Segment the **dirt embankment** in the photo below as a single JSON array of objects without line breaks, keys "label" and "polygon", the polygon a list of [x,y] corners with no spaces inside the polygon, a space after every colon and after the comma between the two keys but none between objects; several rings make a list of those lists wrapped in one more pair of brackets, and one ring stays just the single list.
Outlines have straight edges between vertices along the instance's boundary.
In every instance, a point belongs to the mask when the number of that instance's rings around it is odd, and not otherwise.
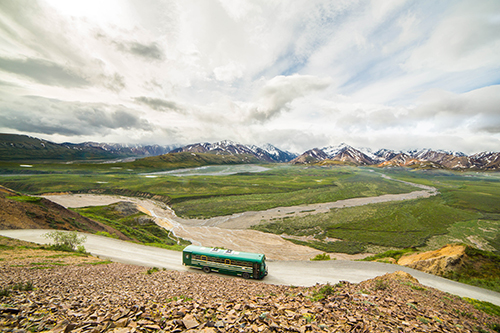
[{"label": "dirt embankment", "polygon": [[438,250],[406,255],[400,258],[397,262],[397,264],[405,266],[428,273],[440,276],[444,276],[449,273],[458,269],[464,264],[464,260],[466,256],[465,252],[466,248],[464,245],[455,244],[451,244],[445,246]]}]

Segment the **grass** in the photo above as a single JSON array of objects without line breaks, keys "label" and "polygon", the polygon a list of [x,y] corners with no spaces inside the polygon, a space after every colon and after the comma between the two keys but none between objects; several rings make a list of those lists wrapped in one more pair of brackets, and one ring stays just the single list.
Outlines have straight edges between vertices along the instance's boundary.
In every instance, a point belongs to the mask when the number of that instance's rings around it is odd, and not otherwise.
[{"label": "grass", "polygon": [[[458,221],[469,220],[481,216],[475,212],[467,211],[448,206],[439,196],[430,198],[399,202],[390,202],[332,210],[328,213],[298,217],[293,217],[286,220],[279,220],[274,222],[256,225],[253,229],[278,234],[284,234],[300,236],[314,235],[339,239],[352,244],[375,245],[402,248],[423,246],[430,237],[448,232],[447,228]],[[326,242],[317,241],[308,243],[319,249],[321,243],[326,247],[330,245],[337,247],[336,242]]]},{"label": "grass", "polygon": [[122,215],[119,211],[115,209],[116,204],[106,206],[98,206],[74,209],[75,211],[86,217],[96,220],[112,227],[121,232],[128,237],[135,241],[146,245],[160,247],[180,251],[190,243],[180,238],[175,238],[166,230],[158,225],[145,214],[138,211],[130,215]]},{"label": "grass", "polygon": [[396,250],[391,250],[387,251],[371,256],[370,256],[360,260],[365,261],[375,261],[381,259],[388,258],[392,258],[396,260],[396,261],[400,259],[404,254],[416,252],[418,251],[414,248],[404,248],[406,249]]},{"label": "grass", "polygon": [[364,244],[358,242],[348,241],[342,241],[344,240],[338,241],[329,242],[315,241],[304,241],[292,239],[286,239],[298,245],[302,245],[311,247],[321,251],[332,253],[337,253],[356,254],[364,252],[366,248]]},{"label": "grass", "polygon": [[481,301],[465,297],[462,299],[473,305],[475,308],[486,313],[487,314],[492,316],[496,316],[500,318],[500,306],[485,301]]},{"label": "grass", "polygon": [[[384,180],[380,176],[362,171],[345,170],[341,172],[337,170],[308,169],[293,167],[282,167],[254,175],[240,175],[221,177],[220,182],[226,186],[236,181],[238,186],[247,188],[250,193],[236,193],[229,195],[214,195],[207,197],[196,198],[192,197],[188,199],[172,196],[172,206],[179,215],[194,218],[205,217],[205,218],[248,211],[256,211],[279,207],[319,203],[330,202],[350,198],[375,196],[388,193],[402,193],[412,191],[413,187],[396,182]],[[259,186],[249,186],[250,182]]]},{"label": "grass", "polygon": [[29,196],[19,195],[17,196],[7,196],[6,199],[14,200],[20,202],[27,202],[32,203],[39,204],[42,198],[41,197]]},{"label": "grass", "polygon": [[[34,164],[32,168],[20,168],[18,163],[0,162],[0,174],[10,174],[0,178],[0,183],[19,192],[34,194],[46,192],[63,192],[102,193],[149,197],[160,196],[164,202],[169,202],[179,216],[201,218],[232,214],[252,210],[256,211],[276,207],[328,202],[349,198],[373,196],[389,193],[400,193],[414,191],[414,187],[399,182],[382,179],[380,172],[393,178],[435,187],[441,192],[438,196],[425,199],[377,204],[339,209],[323,214],[313,214],[298,218],[290,216],[257,226],[255,229],[278,234],[301,235],[313,235],[316,240],[308,242],[294,241],[327,252],[360,253],[368,248],[401,249],[412,247],[438,246],[453,239],[469,244],[480,243],[482,247],[500,253],[500,177],[497,173],[455,172],[436,170],[380,169],[334,165],[328,166],[312,166],[266,165],[270,170],[259,173],[244,173],[227,176],[211,176],[207,175],[184,177],[160,175],[155,178],[147,178],[139,173],[168,170],[211,164],[231,164],[242,163],[242,159],[231,160],[228,156],[172,154],[172,156],[142,159],[131,163],[101,164],[90,163],[60,164]],[[147,228],[139,228],[127,222],[89,211],[89,216],[111,225],[120,225],[122,231],[138,241],[163,246],[165,237]],[[324,241],[328,237],[342,240],[337,242]]]},{"label": "grass", "polygon": [[[386,180],[374,173],[362,169],[349,167],[309,168],[298,166],[268,166],[271,170],[259,173],[247,173],[224,176],[201,176],[179,177],[166,175],[155,178],[148,178],[137,173],[139,169],[127,169],[127,165],[120,170],[110,170],[110,165],[97,167],[91,163],[86,170],[70,165],[68,173],[50,173],[46,174],[0,177],[0,184],[24,193],[36,194],[51,192],[97,193],[149,197],[157,195],[164,197],[164,202],[170,202],[178,215],[189,217],[210,217],[231,214],[249,210],[261,210],[281,206],[327,202],[350,198],[371,196],[389,193],[400,193],[412,191],[414,187],[398,182]],[[121,170],[136,170],[125,173]],[[49,173],[50,166],[44,166]]]},{"label": "grass", "polygon": [[464,265],[456,270],[447,274],[444,277],[467,284],[500,292],[500,255],[487,251],[480,250],[467,245],[465,252],[467,257],[464,262]]}]

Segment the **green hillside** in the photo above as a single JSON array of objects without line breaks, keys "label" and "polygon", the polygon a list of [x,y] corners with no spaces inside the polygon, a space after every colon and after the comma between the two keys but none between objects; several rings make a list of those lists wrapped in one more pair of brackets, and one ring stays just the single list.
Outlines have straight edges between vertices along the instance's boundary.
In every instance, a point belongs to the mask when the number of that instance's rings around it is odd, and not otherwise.
[{"label": "green hillside", "polygon": [[219,155],[207,153],[201,153],[182,152],[178,153],[171,153],[158,156],[146,157],[132,162],[116,164],[118,165],[132,169],[139,170],[168,170],[197,167],[209,165],[223,165],[242,164],[261,163],[263,162],[251,155]]},{"label": "green hillside", "polygon": [[114,159],[124,157],[133,156],[130,154],[118,154],[94,147],[81,147],[81,145],[67,145],[59,144],[44,140],[24,135],[8,134],[0,134],[0,161],[44,161],[49,160],[60,161],[83,160],[108,159]]}]

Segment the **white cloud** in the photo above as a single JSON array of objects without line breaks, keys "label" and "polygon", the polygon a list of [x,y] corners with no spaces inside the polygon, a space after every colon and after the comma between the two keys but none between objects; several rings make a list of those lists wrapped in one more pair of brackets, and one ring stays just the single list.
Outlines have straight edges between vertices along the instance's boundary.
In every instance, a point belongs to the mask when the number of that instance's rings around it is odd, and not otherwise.
[{"label": "white cloud", "polygon": [[408,70],[421,69],[428,69],[444,71],[459,71],[472,70],[482,67],[493,66],[499,68],[498,56],[500,52],[500,12],[500,1],[484,1],[478,2],[464,1],[439,23],[426,43],[414,51],[406,64]]},{"label": "white cloud", "polygon": [[242,64],[236,63],[232,60],[229,64],[217,67],[214,70],[215,78],[220,81],[232,82],[234,80],[242,77],[244,72],[244,67]]},{"label": "white cloud", "polygon": [[475,152],[499,143],[498,97],[500,38],[497,32],[500,24],[500,4],[497,0],[444,2],[387,0],[362,1],[296,0],[293,5],[283,0],[167,0],[87,1],[76,3],[69,1],[4,0],[0,2],[0,112],[2,130],[41,133],[55,138],[101,140],[108,138],[125,142],[132,140],[157,140],[162,143],[188,143],[229,139],[249,143],[269,142],[296,151],[345,141],[355,145],[389,148],[434,143],[435,148],[460,149]]},{"label": "white cloud", "polygon": [[267,121],[277,116],[283,111],[289,110],[291,102],[308,94],[317,91],[321,91],[327,88],[332,81],[328,78],[322,78],[311,76],[306,76],[295,74],[291,76],[277,76],[270,80],[264,85],[259,94],[259,99],[256,106],[250,111],[249,120],[253,119],[262,122]]}]

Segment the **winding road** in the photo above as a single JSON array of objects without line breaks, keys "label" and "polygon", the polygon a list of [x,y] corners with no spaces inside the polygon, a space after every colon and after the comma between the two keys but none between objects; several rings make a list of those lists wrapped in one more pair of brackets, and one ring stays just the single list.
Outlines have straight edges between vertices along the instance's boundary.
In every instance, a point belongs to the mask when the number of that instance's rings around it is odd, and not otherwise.
[{"label": "winding road", "polygon": [[[302,286],[312,286],[318,283],[336,283],[340,281],[347,281],[356,283],[382,275],[400,270],[407,272],[419,280],[421,284],[431,287],[456,295],[486,301],[500,306],[500,293],[467,285],[397,265],[372,262],[364,262],[338,260],[334,261],[268,261],[269,275],[262,280],[263,283]],[[83,234],[88,238],[84,245],[87,251],[97,256],[119,262],[150,267],[156,267],[182,271],[201,272],[195,269],[182,266],[181,253],[158,248],[145,246],[92,234]],[[28,230],[0,230],[0,235],[42,244],[46,244],[49,240],[42,235],[51,230]]]},{"label": "winding road", "polygon": [[[265,211],[245,213],[205,220],[188,220],[177,217],[168,206],[149,200],[116,196],[86,195],[48,195],[44,197],[67,207],[77,207],[97,205],[107,205],[120,201],[130,201],[135,203],[139,209],[153,217],[156,223],[173,232],[178,236],[206,246],[224,246],[235,250],[265,253],[268,259],[269,275],[262,281],[265,283],[304,286],[345,281],[356,283],[382,275],[400,270],[407,272],[419,280],[421,284],[463,297],[468,297],[493,303],[500,306],[500,293],[463,284],[401,266],[381,263],[343,260],[319,261],[309,261],[308,259],[321,252],[310,248],[293,244],[276,235],[262,233],[252,230],[245,230],[248,226],[259,222],[263,219],[268,219],[291,214],[315,214],[328,211],[332,208],[340,208],[381,202],[413,199],[432,196],[438,193],[436,188],[405,182],[421,189],[413,192],[365,198],[357,198],[306,206],[281,207]],[[97,256],[119,262],[150,267],[156,267],[182,271],[202,272],[196,269],[184,267],[181,263],[181,253],[90,234],[85,234],[87,238],[85,245],[87,251]],[[0,230],[0,235],[42,244],[48,243],[48,239],[43,236],[48,230]],[[346,255],[335,254],[338,259],[354,259]],[[390,178],[382,174],[383,178]]]}]

